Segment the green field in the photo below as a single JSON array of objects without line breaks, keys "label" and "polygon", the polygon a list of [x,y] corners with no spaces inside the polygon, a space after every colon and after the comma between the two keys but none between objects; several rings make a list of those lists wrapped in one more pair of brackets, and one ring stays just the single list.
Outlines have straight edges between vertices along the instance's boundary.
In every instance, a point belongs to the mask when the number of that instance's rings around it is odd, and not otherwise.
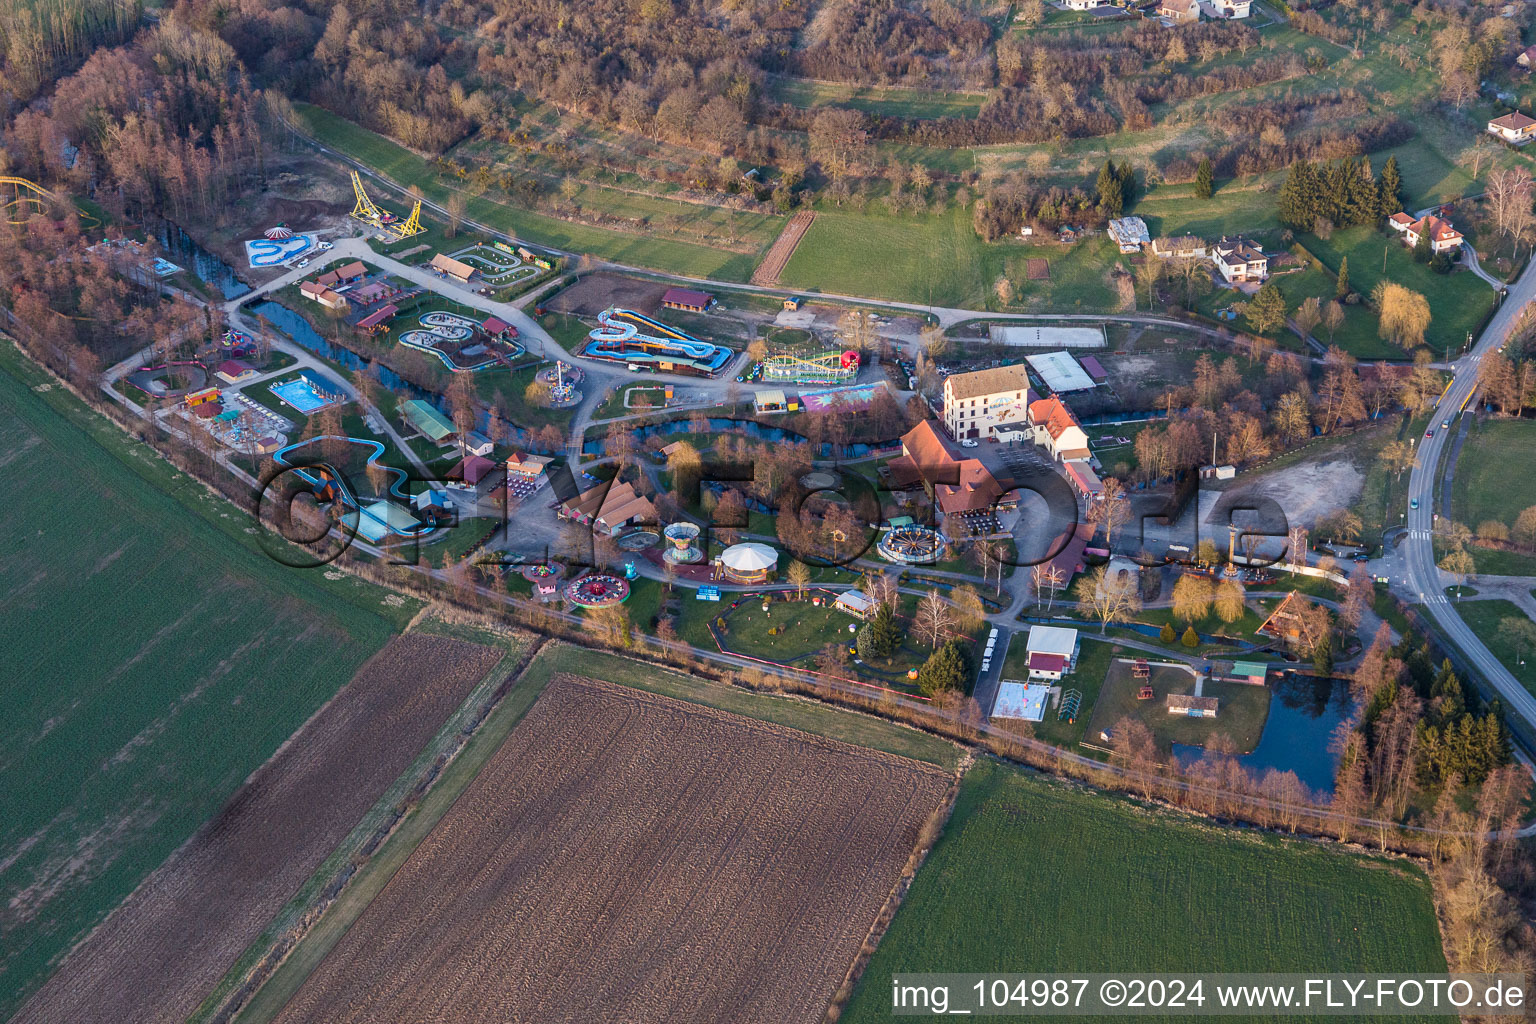
[{"label": "green field", "polygon": [[[1495,656],[1529,691],[1536,695],[1536,651],[1519,649],[1511,636],[1502,629],[1500,623],[1505,618],[1528,619],[1527,613],[1512,602],[1500,599],[1464,600],[1455,603],[1455,610]],[[1448,594],[1454,600],[1454,589]]]},{"label": "green field", "polygon": [[975,117],[986,100],[986,94],[919,89],[867,87],[788,77],[774,77],[769,80],[767,90],[769,96],[789,105],[808,108],[827,106],[846,107],[877,115],[926,119],[946,117]]},{"label": "green field", "polygon": [[[874,203],[862,214],[822,208],[780,277],[787,288],[949,306],[989,309],[998,308],[992,283],[1006,272],[1018,293],[1009,309],[1073,312],[1114,309],[1118,301],[1106,275],[1115,258],[1115,246],[1102,236],[1076,245],[1026,244],[1022,239],[985,243],[975,234],[969,210],[953,207],[944,213],[892,216]],[[1051,264],[1049,281],[1027,281],[1025,259],[1044,258]]]},{"label": "green field", "polygon": [[[602,258],[694,276],[731,281],[747,281],[758,257],[650,235],[630,234],[573,223],[479,196],[467,198],[466,218],[539,245],[592,254]],[[441,181],[426,159],[391,141],[317,106],[297,104],[304,130],[339,151],[384,174],[403,188],[417,184],[429,200],[444,202],[451,190]],[[686,212],[701,219],[712,216],[710,207],[698,206]],[[374,197],[387,205],[401,202],[398,194]],[[765,245],[771,242],[772,233],[765,233]]]},{"label": "green field", "polygon": [[945,832],[919,871],[890,929],[879,944],[841,1021],[848,1024],[890,1020],[891,978],[906,972],[1445,971],[1429,883],[1419,868],[1309,843],[1223,829],[1181,814],[1141,809],[1119,799],[984,762],[968,772]]},{"label": "green field", "polygon": [[417,606],[350,577],[286,568],[255,550],[247,515],[179,473],[82,405],[4,342],[0,352],[0,447],[8,467],[0,488],[7,512],[7,539],[0,551],[9,680],[0,704],[0,882],[7,911],[0,921],[0,1017],[8,1016],[63,955],[223,804],[247,776],[351,676]]},{"label": "green field", "polygon": [[1484,521],[1493,519],[1512,527],[1521,510],[1536,504],[1536,474],[1528,472],[1510,472],[1511,468],[1536,466],[1536,422],[1513,419],[1474,419],[1456,462],[1452,498],[1453,518],[1474,529]]},{"label": "green field", "polygon": [[[1094,705],[1087,733],[1088,742],[1105,746],[1100,731],[1113,729],[1124,716],[1146,724],[1164,757],[1171,753],[1171,743],[1204,746],[1215,735],[1230,737],[1240,754],[1250,753],[1257,746],[1268,715],[1270,693],[1267,687],[1207,680],[1201,693],[1219,699],[1218,718],[1211,719],[1169,714],[1165,706],[1168,694],[1189,694],[1194,692],[1194,676],[1180,669],[1153,665],[1150,681],[1156,695],[1143,701],[1137,695],[1143,681],[1133,678],[1129,664],[1115,661]],[[1127,652],[1126,657],[1140,656],[1140,652]]]}]

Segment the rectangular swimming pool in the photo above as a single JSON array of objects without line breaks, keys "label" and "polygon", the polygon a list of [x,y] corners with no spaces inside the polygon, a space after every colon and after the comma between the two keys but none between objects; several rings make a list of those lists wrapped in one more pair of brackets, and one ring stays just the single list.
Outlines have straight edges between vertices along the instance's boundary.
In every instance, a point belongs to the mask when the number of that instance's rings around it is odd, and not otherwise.
[{"label": "rectangular swimming pool", "polygon": [[270,390],[283,401],[304,415],[326,406],[327,402],[319,396],[306,380],[297,379],[270,386]]}]

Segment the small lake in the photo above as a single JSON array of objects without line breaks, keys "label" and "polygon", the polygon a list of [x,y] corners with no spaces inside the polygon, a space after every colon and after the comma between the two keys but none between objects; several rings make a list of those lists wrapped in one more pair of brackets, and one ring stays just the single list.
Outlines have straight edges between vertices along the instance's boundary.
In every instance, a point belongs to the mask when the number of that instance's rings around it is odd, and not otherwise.
[{"label": "small lake", "polygon": [[[1291,771],[1310,789],[1325,794],[1332,793],[1338,757],[1329,749],[1333,730],[1353,712],[1353,703],[1348,682],[1340,680],[1319,680],[1306,676],[1282,676],[1270,684],[1271,702],[1268,717],[1257,748],[1251,753],[1240,757],[1239,761],[1257,776],[1270,768],[1280,771]],[[1202,749],[1193,745],[1175,744],[1172,752],[1183,761],[1201,757]]]},{"label": "small lake", "polygon": [[240,279],[236,271],[220,258],[202,247],[177,225],[169,221],[162,221],[159,232],[159,240],[167,258],[171,261],[189,269],[202,282],[218,289],[226,299],[233,299],[249,293],[252,289]]}]

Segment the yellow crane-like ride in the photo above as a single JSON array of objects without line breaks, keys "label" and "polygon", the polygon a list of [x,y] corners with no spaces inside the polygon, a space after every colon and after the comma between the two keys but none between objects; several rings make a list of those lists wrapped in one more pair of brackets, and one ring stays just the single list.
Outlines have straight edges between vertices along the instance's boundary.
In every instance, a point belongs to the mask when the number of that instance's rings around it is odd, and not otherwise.
[{"label": "yellow crane-like ride", "polygon": [[374,203],[366,191],[360,173],[354,169],[350,175],[356,202],[350,216],[355,219],[398,240],[402,240],[426,231],[420,222],[421,200],[417,199],[409,217],[403,222]]}]

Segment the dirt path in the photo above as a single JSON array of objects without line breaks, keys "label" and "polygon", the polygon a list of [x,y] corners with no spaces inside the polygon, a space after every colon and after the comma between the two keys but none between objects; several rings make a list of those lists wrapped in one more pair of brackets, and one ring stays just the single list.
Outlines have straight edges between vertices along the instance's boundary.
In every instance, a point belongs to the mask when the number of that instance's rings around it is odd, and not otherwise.
[{"label": "dirt path", "polygon": [[347,686],[311,719],[244,785],[215,817],[147,879],[111,916],[76,948],[45,985],[22,1009],[11,1024],[181,1024],[236,960],[407,766],[474,686],[500,660],[501,651],[437,636],[411,634],[397,638],[367,662]]},{"label": "dirt path", "polygon": [[751,284],[762,286],[775,285],[796,248],[810,227],[816,215],[811,211],[800,211],[791,218],[751,277]]}]

